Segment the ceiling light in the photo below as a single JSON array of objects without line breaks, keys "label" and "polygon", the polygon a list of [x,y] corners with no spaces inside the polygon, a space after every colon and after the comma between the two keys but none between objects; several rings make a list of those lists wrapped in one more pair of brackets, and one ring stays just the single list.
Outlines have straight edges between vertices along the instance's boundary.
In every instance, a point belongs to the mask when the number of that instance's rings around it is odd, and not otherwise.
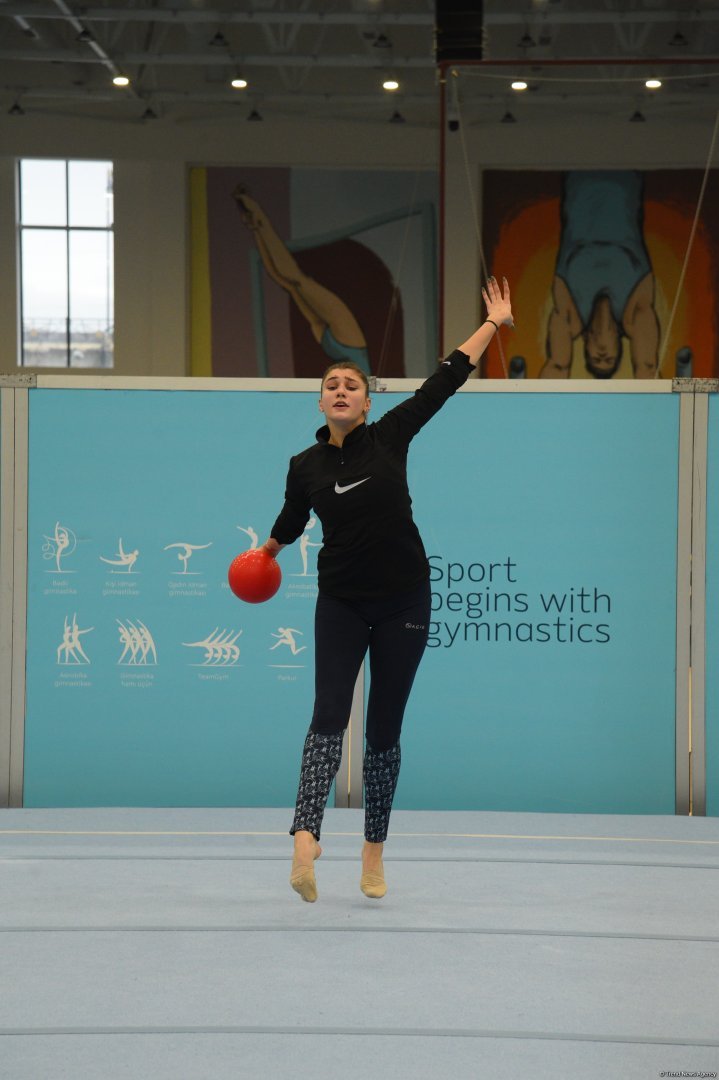
[{"label": "ceiling light", "polygon": [[8,111],[8,115],[14,116],[18,116],[25,115],[24,109],[20,105],[16,100]]},{"label": "ceiling light", "polygon": [[243,78],[238,77],[231,80],[231,86],[236,89],[243,89],[248,86],[248,82]]},{"label": "ceiling light", "polygon": [[259,112],[254,108],[248,116],[247,120],[251,122],[259,122],[263,120],[263,119]]},{"label": "ceiling light", "polygon": [[527,89],[528,85],[525,81],[521,80],[516,80],[511,83],[511,88],[516,91],[523,91]]},{"label": "ceiling light", "polygon": [[647,89],[652,89],[652,90],[661,88],[662,84],[660,80],[655,78],[652,78],[645,81],[645,85]]},{"label": "ceiling light", "polygon": [[115,86],[120,87],[124,87],[128,86],[130,82],[129,78],[123,75],[115,75],[112,81]]},{"label": "ceiling light", "polygon": [[399,84],[397,80],[390,78],[384,80],[382,85],[385,90],[393,92],[399,90]]},{"label": "ceiling light", "polygon": [[630,118],[630,122],[646,122],[646,117],[642,114],[640,110],[636,109]]},{"label": "ceiling light", "polygon": [[500,122],[507,124],[516,123],[517,121],[514,115],[510,111],[506,111],[502,118]]}]

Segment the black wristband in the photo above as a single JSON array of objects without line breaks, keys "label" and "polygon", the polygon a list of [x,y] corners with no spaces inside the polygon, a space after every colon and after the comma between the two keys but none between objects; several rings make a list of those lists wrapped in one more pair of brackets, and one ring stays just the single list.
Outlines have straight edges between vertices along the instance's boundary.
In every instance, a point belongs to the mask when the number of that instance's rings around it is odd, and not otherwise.
[{"label": "black wristband", "polygon": [[486,323],[490,323],[495,326],[495,330],[499,331],[499,325],[494,322],[494,320],[487,318],[486,317],[485,322]]}]

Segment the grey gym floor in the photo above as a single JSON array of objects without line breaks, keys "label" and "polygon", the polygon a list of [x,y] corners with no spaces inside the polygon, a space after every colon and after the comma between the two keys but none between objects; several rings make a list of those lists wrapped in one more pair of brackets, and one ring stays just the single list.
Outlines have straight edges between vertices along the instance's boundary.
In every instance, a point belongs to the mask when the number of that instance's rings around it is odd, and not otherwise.
[{"label": "grey gym floor", "polygon": [[0,1071],[3,1080],[188,1080],[334,1078],[391,1080],[489,1077],[577,1080],[653,1080],[662,1074],[715,1075],[719,1070],[719,823],[718,819],[395,811],[384,857],[389,892],[382,901],[367,900],[358,890],[362,810],[327,810],[317,871],[319,901],[308,905],[289,889],[291,811],[273,809],[58,809],[0,811]]}]

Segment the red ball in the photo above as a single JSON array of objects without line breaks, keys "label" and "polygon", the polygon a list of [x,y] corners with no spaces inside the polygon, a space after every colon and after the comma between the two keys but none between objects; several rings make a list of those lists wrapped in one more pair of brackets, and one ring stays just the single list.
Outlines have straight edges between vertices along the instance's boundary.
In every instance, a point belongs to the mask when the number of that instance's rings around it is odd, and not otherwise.
[{"label": "red ball", "polygon": [[264,550],[259,548],[246,551],[235,558],[229,567],[228,580],[232,592],[242,600],[249,603],[261,603],[273,597],[279,589],[281,582],[281,572],[277,561]]}]

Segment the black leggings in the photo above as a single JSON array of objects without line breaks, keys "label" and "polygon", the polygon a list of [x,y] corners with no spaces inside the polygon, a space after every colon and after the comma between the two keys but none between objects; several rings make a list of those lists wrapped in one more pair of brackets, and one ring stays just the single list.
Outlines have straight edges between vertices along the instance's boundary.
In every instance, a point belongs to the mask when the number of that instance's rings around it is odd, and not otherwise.
[{"label": "black leggings", "polygon": [[305,740],[295,814],[290,833],[309,831],[319,840],[322,819],[330,787],[341,761],[343,734],[348,722],[354,686],[362,660],[369,648],[371,680],[366,727],[367,744],[363,770],[365,790],[365,839],[376,844],[385,840],[401,762],[399,739],[405,707],[427,641],[431,603],[429,581],[410,591],[390,598],[350,603],[320,594],[317,604],[315,626],[316,654],[316,696],[312,724]]},{"label": "black leggings", "polygon": [[377,600],[343,601],[320,593],[317,601],[315,621],[315,705],[310,731],[327,736],[343,731],[348,723],[355,682],[362,662],[369,649],[371,679],[366,722],[366,740],[375,751],[386,751],[398,743],[404,712],[414,679],[427,642],[431,600],[430,585],[428,580],[412,591]]}]

